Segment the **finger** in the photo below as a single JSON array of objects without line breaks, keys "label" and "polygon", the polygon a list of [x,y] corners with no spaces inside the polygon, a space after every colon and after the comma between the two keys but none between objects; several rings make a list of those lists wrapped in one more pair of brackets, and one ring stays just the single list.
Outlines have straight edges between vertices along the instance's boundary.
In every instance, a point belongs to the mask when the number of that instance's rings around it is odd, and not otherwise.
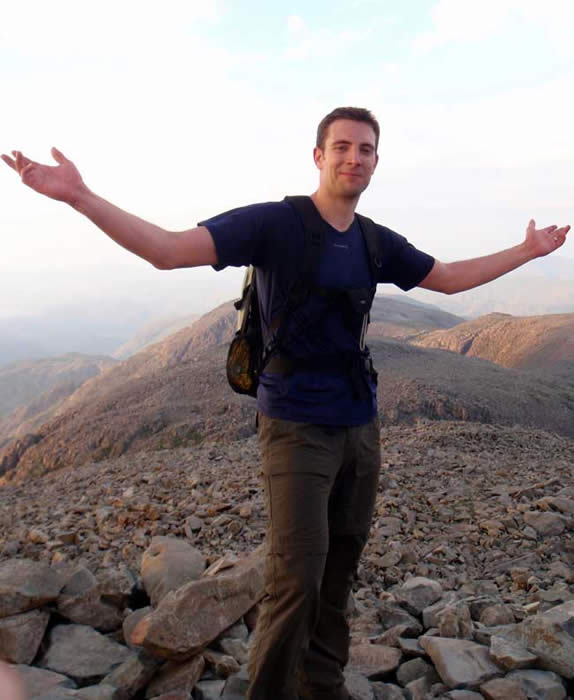
[{"label": "finger", "polygon": [[13,169],[16,170],[16,165],[14,160],[7,155],[3,154],[0,156],[5,163]]},{"label": "finger", "polygon": [[63,164],[69,162],[68,160],[61,151],[54,147],[51,148],[51,153],[53,157],[59,164]]},{"label": "finger", "polygon": [[22,152],[18,151],[12,151],[12,153],[15,157],[16,170],[20,173],[25,166],[29,164],[33,163],[33,161],[25,156],[24,156]]}]

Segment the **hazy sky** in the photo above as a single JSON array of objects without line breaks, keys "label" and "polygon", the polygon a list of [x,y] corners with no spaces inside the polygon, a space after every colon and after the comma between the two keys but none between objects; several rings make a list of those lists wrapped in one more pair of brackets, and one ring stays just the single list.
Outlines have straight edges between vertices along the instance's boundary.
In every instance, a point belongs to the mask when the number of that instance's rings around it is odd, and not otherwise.
[{"label": "hazy sky", "polygon": [[[104,0],[82,3],[69,0],[6,2],[0,14],[1,151],[18,148],[37,160],[48,160],[50,146],[56,145],[77,164],[90,188],[125,208],[175,231],[193,226],[198,219],[241,204],[312,192],[318,179],[311,156],[317,122],[333,107],[350,104],[372,108],[382,125],[379,168],[358,210],[400,231],[419,247],[445,260],[481,254],[519,242],[530,216],[542,225],[574,223],[574,1],[568,0],[311,0],[276,4],[261,0],[137,0]],[[13,172],[0,163],[0,236],[0,315],[27,313],[59,303],[109,296],[152,295],[168,299],[183,292],[191,312],[230,297],[241,275],[204,270],[163,273],[128,255],[66,205],[46,200],[22,186]],[[574,239],[559,254],[574,258]]]}]

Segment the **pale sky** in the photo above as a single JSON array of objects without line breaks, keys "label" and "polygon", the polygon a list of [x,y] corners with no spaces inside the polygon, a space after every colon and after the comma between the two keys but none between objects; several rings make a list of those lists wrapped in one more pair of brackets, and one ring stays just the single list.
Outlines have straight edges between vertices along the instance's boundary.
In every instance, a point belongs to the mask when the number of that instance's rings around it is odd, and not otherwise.
[{"label": "pale sky", "polygon": [[[405,235],[418,247],[444,260],[476,256],[518,243],[531,216],[541,225],[574,223],[574,0],[310,0],[275,4],[261,0],[103,0],[81,3],[66,0],[5,2],[0,13],[0,82],[3,96],[0,117],[0,152],[18,148],[34,159],[47,161],[53,144],[76,163],[89,187],[125,209],[173,230],[189,228],[200,219],[242,204],[313,192],[318,178],[311,156],[317,122],[335,106],[353,105],[371,108],[381,123],[380,165],[358,209]],[[0,163],[0,236],[0,316],[30,313],[61,303],[145,294],[168,300],[180,294],[193,312],[233,296],[242,272],[199,270],[160,273],[119,248],[76,212],[22,187],[14,173]],[[573,239],[558,254],[574,259]]]}]

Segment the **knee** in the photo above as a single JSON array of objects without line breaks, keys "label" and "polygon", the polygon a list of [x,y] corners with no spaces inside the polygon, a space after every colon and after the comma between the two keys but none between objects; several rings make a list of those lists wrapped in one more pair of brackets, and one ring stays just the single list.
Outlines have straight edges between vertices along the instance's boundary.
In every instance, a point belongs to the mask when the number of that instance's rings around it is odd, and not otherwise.
[{"label": "knee", "polygon": [[274,554],[275,559],[274,563],[275,577],[275,590],[278,598],[290,602],[291,606],[312,611],[318,607],[319,602],[325,559],[324,555],[290,555]]}]

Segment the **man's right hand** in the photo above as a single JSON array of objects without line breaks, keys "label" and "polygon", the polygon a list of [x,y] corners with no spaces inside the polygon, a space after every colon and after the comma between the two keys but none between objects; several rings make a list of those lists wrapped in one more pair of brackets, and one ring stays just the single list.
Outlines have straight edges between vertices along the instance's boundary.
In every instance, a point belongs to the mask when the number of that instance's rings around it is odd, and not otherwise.
[{"label": "man's right hand", "polygon": [[19,151],[12,151],[13,158],[2,153],[2,160],[20,175],[22,182],[34,190],[44,195],[73,205],[81,193],[85,191],[86,187],[76,166],[55,148],[51,148],[51,153],[58,165],[54,166],[45,165],[34,161],[26,157]]}]

